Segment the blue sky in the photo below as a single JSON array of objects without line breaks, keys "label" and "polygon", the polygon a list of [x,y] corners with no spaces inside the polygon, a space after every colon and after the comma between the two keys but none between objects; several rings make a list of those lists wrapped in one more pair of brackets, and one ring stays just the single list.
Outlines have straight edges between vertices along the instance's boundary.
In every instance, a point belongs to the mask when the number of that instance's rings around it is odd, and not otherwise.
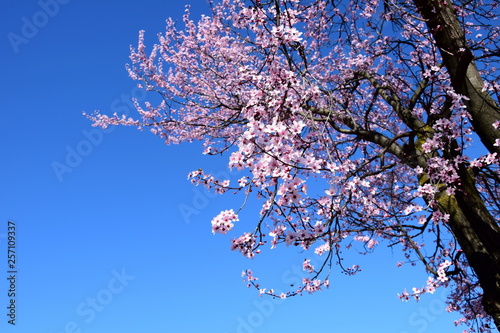
[{"label": "blue sky", "polygon": [[[419,269],[396,269],[401,253],[384,248],[367,257],[346,253],[346,262],[361,264],[363,271],[353,278],[333,273],[330,289],[321,293],[283,300],[260,298],[255,290],[246,288],[239,275],[243,269],[250,268],[270,287],[284,288],[302,275],[298,267],[305,255],[292,249],[265,251],[253,261],[229,250],[229,238],[253,227],[257,211],[249,207],[231,236],[211,235],[210,221],[220,210],[239,207],[240,201],[230,196],[214,196],[190,185],[186,177],[189,171],[201,168],[218,173],[228,173],[225,159],[202,156],[199,145],[166,146],[151,134],[130,128],[94,129],[81,112],[99,109],[105,113],[135,113],[130,104],[130,96],[143,97],[125,71],[130,45],[136,45],[138,30],[145,29],[148,45],[152,44],[169,16],[180,18],[187,1],[157,1],[4,0],[0,15],[2,70],[0,141],[3,160],[0,167],[0,268],[0,332],[76,333],[197,332],[217,333],[314,332],[371,332],[406,333],[461,332],[463,328],[453,327],[452,317],[444,311],[443,290],[416,302],[403,303],[395,296],[405,288],[422,287],[427,276]],[[7,223],[11,219],[17,226],[16,325],[8,324]],[[195,17],[208,10],[204,0],[190,0]]]}]

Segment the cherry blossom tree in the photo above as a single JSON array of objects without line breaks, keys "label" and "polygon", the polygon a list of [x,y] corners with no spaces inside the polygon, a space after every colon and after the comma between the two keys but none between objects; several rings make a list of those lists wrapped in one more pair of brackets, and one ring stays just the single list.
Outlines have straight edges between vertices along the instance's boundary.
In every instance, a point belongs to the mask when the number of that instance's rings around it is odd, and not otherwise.
[{"label": "cherry blossom tree", "polygon": [[[308,259],[302,266],[311,276],[295,289],[278,295],[260,285],[251,271],[244,271],[244,279],[262,294],[287,297],[328,287],[329,275],[339,269],[354,275],[359,267],[344,267],[339,252],[356,244],[363,245],[367,254],[382,244],[402,249],[405,260],[398,265],[420,264],[430,277],[419,287],[399,294],[404,301],[444,287],[449,289],[448,310],[460,312],[464,317],[455,324],[466,324],[470,331],[488,332],[500,326],[500,176],[498,167],[500,150],[500,86],[498,65],[500,54],[499,2],[494,0],[223,0],[211,4],[211,15],[194,21],[187,7],[182,23],[167,20],[165,32],[158,35],[158,42],[147,51],[143,30],[139,35],[138,47],[131,50],[130,76],[144,88],[160,97],[143,104],[135,103],[139,116],[135,119],[116,114],[108,116],[97,113],[89,116],[96,126],[127,125],[149,130],[170,144],[201,141],[206,155],[226,154],[231,168],[246,171],[236,184],[198,170],[188,174],[193,183],[206,186],[221,194],[238,192],[261,199],[260,217],[249,231],[232,239],[231,248],[252,259],[262,250],[282,246],[298,247],[323,260],[315,268]],[[211,220],[213,233],[228,233],[239,220],[238,213],[240,209],[223,211]]]}]

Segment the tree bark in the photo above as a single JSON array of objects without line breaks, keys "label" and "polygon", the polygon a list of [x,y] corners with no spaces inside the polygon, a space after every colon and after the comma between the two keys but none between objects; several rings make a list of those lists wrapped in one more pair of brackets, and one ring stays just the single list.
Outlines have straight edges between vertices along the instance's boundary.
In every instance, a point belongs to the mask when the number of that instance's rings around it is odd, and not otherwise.
[{"label": "tree bark", "polygon": [[[484,83],[476,66],[473,55],[467,43],[463,29],[450,0],[414,0],[415,5],[422,16],[440,51],[444,65],[448,72],[455,92],[466,97],[464,103],[470,115],[474,129],[487,149],[491,152],[496,152],[500,157],[500,148],[494,145],[497,138],[500,138],[500,132],[493,127],[493,123],[500,120],[500,107],[487,92],[482,90]],[[459,170],[461,178],[461,185],[455,196],[450,196],[444,191],[439,194],[438,199],[439,209],[443,212],[450,214],[449,224],[467,259],[477,276],[483,291],[483,305],[485,310],[493,319],[500,331],[500,229],[498,223],[488,210],[477,190],[474,176],[471,170],[464,166]]]},{"label": "tree bark", "polygon": [[494,218],[489,212],[476,189],[474,178],[471,170],[463,167],[460,171],[462,184],[455,196],[448,195],[444,190],[438,195],[438,203],[440,211],[450,214],[449,224],[455,237],[459,243],[467,258],[469,264],[473,269],[483,290],[483,306],[485,310],[493,319],[496,326],[500,331],[500,229]]},{"label": "tree bark", "polygon": [[413,0],[418,10],[426,22],[427,26],[433,37],[436,44],[439,49],[445,66],[448,71],[455,92],[469,98],[463,101],[471,117],[476,132],[487,149],[500,155],[500,147],[494,146],[496,139],[500,137],[500,131],[493,128],[492,124],[500,119],[500,108],[487,91],[483,91],[484,83],[475,63],[473,55],[467,43],[465,34],[450,0]]}]

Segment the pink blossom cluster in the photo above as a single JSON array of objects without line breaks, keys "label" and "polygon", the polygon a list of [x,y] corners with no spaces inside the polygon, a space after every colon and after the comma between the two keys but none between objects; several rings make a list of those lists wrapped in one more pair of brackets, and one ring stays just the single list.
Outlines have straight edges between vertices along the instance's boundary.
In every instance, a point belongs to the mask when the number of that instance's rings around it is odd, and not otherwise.
[{"label": "pink blossom cluster", "polygon": [[474,168],[481,168],[494,164],[498,164],[499,160],[496,153],[491,153],[486,155],[475,159],[470,162],[470,166]]},{"label": "pink blossom cluster", "polygon": [[322,291],[322,287],[329,288],[330,282],[328,279],[323,280],[317,279],[302,278],[302,285],[295,290],[286,292],[276,293],[274,289],[261,288],[259,284],[256,281],[259,279],[254,276],[252,271],[248,269],[242,272],[243,280],[247,283],[247,287],[253,287],[259,290],[259,296],[267,295],[280,298],[285,299],[292,296],[301,295],[304,291],[310,294],[318,291]]},{"label": "pink blossom cluster", "polygon": [[239,220],[238,215],[231,209],[229,210],[225,210],[212,219],[211,223],[212,225],[212,231],[214,234],[217,233],[225,234],[232,229],[234,225],[233,222],[235,222]]},{"label": "pink blossom cluster", "polygon": [[116,113],[113,114],[112,117],[95,112],[93,114],[89,115],[84,112],[83,115],[87,117],[93,121],[93,126],[97,126],[101,127],[105,129],[111,125],[139,126],[140,128],[140,123],[139,121],[125,115],[121,115],[121,116]]},{"label": "pink blossom cluster", "polygon": [[360,235],[356,235],[354,238],[354,240],[358,241],[363,242],[365,243],[367,248],[369,249],[373,249],[379,242],[375,239],[369,236],[365,235],[364,236]]},{"label": "pink blossom cluster", "polygon": [[248,283],[247,287],[248,286],[249,287],[253,286],[251,285],[256,283],[255,282],[253,282],[258,280],[258,278],[254,277],[253,272],[249,269],[245,269],[241,274],[242,278],[243,276],[244,281],[247,281]]},{"label": "pink blossom cluster", "polygon": [[310,259],[306,259],[305,261],[304,259],[303,266],[303,270],[309,272],[309,273],[313,273],[314,271],[314,266],[310,263]]},{"label": "pink blossom cluster", "polygon": [[245,256],[248,258],[252,258],[256,255],[254,254],[260,252],[260,250],[256,250],[257,246],[256,245],[256,236],[250,233],[246,233],[236,239],[234,237],[231,242],[231,250],[235,250],[239,251]]},{"label": "pink blossom cluster", "polygon": [[193,171],[188,174],[188,179],[190,179],[191,183],[197,185],[202,185],[208,188],[213,188],[216,194],[223,194],[229,189],[241,189],[242,185],[241,185],[243,180],[239,180],[240,187],[236,188],[230,187],[230,180],[221,180],[215,179],[212,175],[204,173],[205,172],[201,169]]},{"label": "pink blossom cluster", "polygon": [[329,287],[329,280],[324,280],[324,281],[317,279],[311,279],[305,278],[302,280],[303,286],[304,284],[303,290],[304,290],[308,293],[313,293],[319,291],[321,291],[321,287],[323,286],[327,288]]}]

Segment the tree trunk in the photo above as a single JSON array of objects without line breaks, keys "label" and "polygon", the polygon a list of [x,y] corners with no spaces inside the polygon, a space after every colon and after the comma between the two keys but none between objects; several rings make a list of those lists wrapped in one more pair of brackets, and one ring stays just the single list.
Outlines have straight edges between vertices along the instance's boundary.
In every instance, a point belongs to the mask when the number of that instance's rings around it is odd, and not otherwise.
[{"label": "tree trunk", "polygon": [[470,170],[465,168],[460,169],[462,185],[455,196],[451,196],[442,191],[438,197],[438,204],[441,211],[450,214],[449,224],[455,236],[466,256],[470,266],[474,269],[483,290],[483,305],[485,310],[493,319],[496,326],[500,331],[500,228],[485,206],[475,186],[474,176]]},{"label": "tree trunk", "polygon": [[451,82],[455,92],[469,98],[463,102],[471,116],[474,128],[486,148],[491,152],[496,152],[500,157],[500,147],[494,146],[496,139],[500,137],[500,131],[493,128],[492,124],[500,119],[500,108],[487,91],[483,91],[484,83],[473,59],[474,57],[469,47],[462,27],[450,0],[413,0],[419,12],[426,21],[428,27],[440,51],[444,64],[450,76]]},{"label": "tree trunk", "polygon": [[[475,177],[468,168],[463,167],[459,170],[461,178],[461,187],[453,197],[442,191],[438,197],[439,208],[443,212],[450,214],[449,224],[469,263],[476,274],[483,291],[483,305],[485,310],[493,319],[500,331],[500,229],[497,222],[487,209],[476,188]],[[500,108],[487,92],[482,91],[484,83],[473,59],[473,55],[467,44],[463,29],[450,0],[413,0],[419,12],[426,21],[427,26],[439,49],[445,66],[450,76],[451,83],[456,93],[463,95],[468,99],[463,101],[470,115],[474,129],[487,149],[500,155],[500,148],[494,145],[497,138],[500,138],[500,132],[491,125],[496,121],[500,120]]]}]

